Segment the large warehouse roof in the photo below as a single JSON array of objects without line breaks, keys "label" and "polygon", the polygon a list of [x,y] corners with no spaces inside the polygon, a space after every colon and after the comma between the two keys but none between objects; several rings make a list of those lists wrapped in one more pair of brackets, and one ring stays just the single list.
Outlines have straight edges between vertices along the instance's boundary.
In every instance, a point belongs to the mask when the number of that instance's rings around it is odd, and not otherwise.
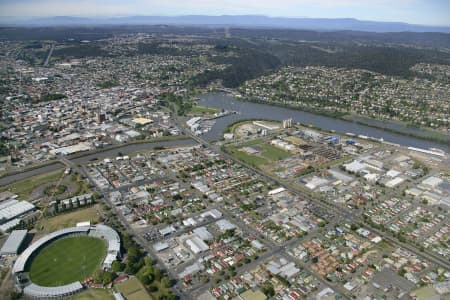
[{"label": "large warehouse roof", "polygon": [[34,209],[35,206],[27,201],[9,200],[10,201],[6,201],[0,205],[0,221],[3,220],[3,222],[10,220],[27,212],[33,209]]},{"label": "large warehouse roof", "polygon": [[13,230],[10,235],[4,244],[0,251],[1,256],[2,255],[9,254],[17,254],[17,253],[27,234],[27,230]]}]

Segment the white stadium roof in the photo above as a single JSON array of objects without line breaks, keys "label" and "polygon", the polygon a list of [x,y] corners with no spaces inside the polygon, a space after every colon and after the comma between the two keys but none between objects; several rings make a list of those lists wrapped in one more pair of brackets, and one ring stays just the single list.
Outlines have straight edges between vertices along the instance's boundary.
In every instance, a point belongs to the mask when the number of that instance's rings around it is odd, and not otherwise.
[{"label": "white stadium roof", "polygon": [[[103,267],[111,267],[112,262],[117,259],[117,257],[120,253],[120,238],[117,232],[109,226],[103,225],[94,225],[90,226],[82,226],[66,228],[49,234],[40,239],[27,248],[18,258],[15,263],[12,271],[16,274],[26,271],[25,268],[30,257],[32,257],[33,253],[43,247],[49,242],[60,237],[68,235],[78,235],[83,234],[103,239],[107,241],[108,245],[108,251],[103,263]],[[67,297],[80,291],[84,288],[81,283],[78,281],[67,285],[55,287],[44,287],[32,283],[24,288],[24,294],[32,298],[56,298]]]},{"label": "white stadium roof", "polygon": [[54,287],[46,287],[37,285],[33,283],[24,288],[24,295],[35,298],[54,298],[68,296],[76,293],[82,290],[84,288],[79,281],[72,283],[67,285]]},{"label": "white stadium roof", "polygon": [[65,235],[86,232],[91,228],[87,227],[71,227],[54,232],[47,235],[37,241],[31,245],[19,256],[14,265],[13,269],[13,273],[17,273],[25,271],[25,266],[32,253],[39,249],[50,241],[58,237]]}]

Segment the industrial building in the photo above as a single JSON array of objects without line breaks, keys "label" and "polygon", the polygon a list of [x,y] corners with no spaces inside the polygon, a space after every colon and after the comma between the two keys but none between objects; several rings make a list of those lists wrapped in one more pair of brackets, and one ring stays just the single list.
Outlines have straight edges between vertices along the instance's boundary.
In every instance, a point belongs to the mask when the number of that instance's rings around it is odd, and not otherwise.
[{"label": "industrial building", "polygon": [[186,243],[194,254],[199,254],[197,253],[203,252],[209,249],[209,247],[202,239],[195,235],[190,238],[186,240]]},{"label": "industrial building", "polygon": [[20,217],[35,209],[35,207],[32,203],[25,201],[21,201],[14,199],[10,199],[0,203],[0,231],[5,232],[16,226],[20,223],[21,218]]},{"label": "industrial building", "polygon": [[27,230],[13,230],[6,241],[3,245],[0,251],[0,255],[16,255],[18,254],[20,249],[24,242],[27,235]]}]

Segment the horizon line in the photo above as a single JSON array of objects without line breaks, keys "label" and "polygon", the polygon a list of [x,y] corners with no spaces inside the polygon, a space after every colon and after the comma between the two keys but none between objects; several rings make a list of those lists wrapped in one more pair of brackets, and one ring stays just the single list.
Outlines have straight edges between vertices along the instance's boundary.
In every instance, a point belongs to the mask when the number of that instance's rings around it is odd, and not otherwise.
[{"label": "horizon line", "polygon": [[331,18],[303,16],[280,16],[260,14],[190,14],[168,15],[161,14],[151,15],[144,14],[142,15],[137,14],[121,15],[111,14],[109,15],[59,15],[37,16],[0,16],[0,23],[2,18],[13,18],[25,20],[56,18],[73,18],[96,19],[96,18],[103,19],[117,19],[135,17],[159,17],[176,18],[192,16],[203,17],[243,17],[247,16],[258,17],[262,17],[276,19],[305,19],[328,20],[353,20],[363,22],[388,23],[393,23],[417,26],[430,27],[446,27],[450,28],[450,24],[431,24],[411,23],[404,21],[395,21],[379,20],[381,21],[366,19],[361,19],[354,17],[337,17]]}]

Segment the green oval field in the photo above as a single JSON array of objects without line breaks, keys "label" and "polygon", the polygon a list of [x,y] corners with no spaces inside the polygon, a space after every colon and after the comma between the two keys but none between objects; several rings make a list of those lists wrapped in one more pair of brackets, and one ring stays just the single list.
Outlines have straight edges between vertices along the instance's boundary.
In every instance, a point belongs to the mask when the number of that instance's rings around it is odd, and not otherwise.
[{"label": "green oval field", "polygon": [[34,283],[43,286],[59,286],[86,279],[99,267],[106,254],[106,243],[102,239],[84,236],[74,237],[66,238],[53,242],[41,250],[39,254],[32,260],[29,272],[30,279]]}]

